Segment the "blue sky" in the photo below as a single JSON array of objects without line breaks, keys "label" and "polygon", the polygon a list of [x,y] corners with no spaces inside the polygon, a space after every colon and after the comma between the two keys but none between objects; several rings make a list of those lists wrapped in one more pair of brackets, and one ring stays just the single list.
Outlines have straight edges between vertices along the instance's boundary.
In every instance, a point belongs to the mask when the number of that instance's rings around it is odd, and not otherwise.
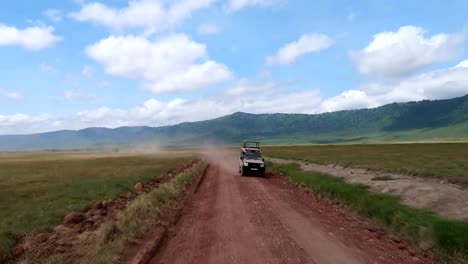
[{"label": "blue sky", "polygon": [[460,0],[446,1],[300,1],[272,0],[165,0],[39,1],[16,0],[2,3],[0,15],[0,134],[22,134],[64,129],[78,129],[93,126],[111,127],[141,125],[157,126],[213,118],[239,111],[258,113],[284,112],[315,113],[380,106],[389,103],[428,99],[444,99],[468,94],[467,18],[468,2]]}]

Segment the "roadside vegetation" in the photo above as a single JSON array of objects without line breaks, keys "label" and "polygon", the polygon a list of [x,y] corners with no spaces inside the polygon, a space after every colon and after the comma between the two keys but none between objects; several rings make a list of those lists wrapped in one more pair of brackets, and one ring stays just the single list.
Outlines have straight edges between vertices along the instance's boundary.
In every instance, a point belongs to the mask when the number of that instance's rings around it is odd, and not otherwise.
[{"label": "roadside vegetation", "polygon": [[121,156],[95,153],[91,154],[42,154],[6,155],[0,156],[0,213],[0,257],[8,252],[18,237],[30,232],[48,230],[60,223],[65,214],[72,211],[81,211],[97,201],[112,199],[121,193],[132,190],[134,183],[141,181],[144,182],[168,172],[180,166],[189,159],[193,157],[188,154],[173,155],[165,153],[154,155],[141,155]]},{"label": "roadside vegetation", "polygon": [[391,195],[368,192],[366,186],[349,184],[345,182],[340,178],[324,174],[302,171],[298,164],[292,164],[282,165],[270,163],[268,168],[273,172],[284,175],[292,182],[302,184],[324,197],[337,201],[342,205],[351,209],[381,225],[390,231],[397,234],[406,240],[411,242],[424,250],[429,250],[442,261],[448,263],[467,263],[463,262],[468,255],[468,222],[456,221],[443,219],[427,211],[409,207],[401,204],[399,198]]},{"label": "roadside vegetation", "polygon": [[[122,251],[129,242],[136,241],[153,228],[157,223],[161,222],[172,206],[177,203],[177,198],[185,192],[203,172],[206,167],[206,163],[200,162],[189,170],[187,170],[178,175],[170,181],[147,193],[139,195],[127,208],[117,214],[115,220],[109,221],[103,224],[94,232],[84,234],[78,237],[72,252],[48,256],[44,263],[53,264],[59,264],[67,262],[72,255],[74,263],[91,263],[96,264],[115,263],[119,263]],[[19,263],[24,264],[37,263],[37,259],[26,256]]]},{"label": "roadside vegetation", "polygon": [[349,167],[366,168],[391,172],[415,174],[414,175],[439,178],[468,187],[468,163],[466,157],[468,157],[468,143],[419,143],[415,144],[370,144],[348,145],[329,145],[264,147],[263,149],[266,156],[276,158],[300,160],[323,165],[334,164]]}]

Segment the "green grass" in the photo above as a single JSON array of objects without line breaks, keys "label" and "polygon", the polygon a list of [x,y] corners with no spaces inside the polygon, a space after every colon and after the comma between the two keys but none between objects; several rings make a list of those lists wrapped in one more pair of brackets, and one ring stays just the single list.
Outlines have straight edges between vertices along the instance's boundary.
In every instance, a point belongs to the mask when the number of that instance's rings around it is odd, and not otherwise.
[{"label": "green grass", "polygon": [[[191,170],[183,173],[172,180],[149,193],[138,197],[128,208],[119,215],[116,222],[106,224],[99,230],[90,255],[87,255],[85,263],[117,263],[119,255],[127,241],[131,241],[136,239],[144,234],[154,226],[157,221],[163,217],[170,205],[193,183],[195,179],[201,175],[206,165],[203,163],[199,163]],[[113,236],[110,243],[106,243],[111,235]]]},{"label": "green grass", "polygon": [[468,187],[468,164],[467,160],[468,154],[468,143],[418,143],[416,144],[370,144],[348,145],[326,145],[304,146],[289,146],[267,147],[263,149],[266,156],[278,158],[300,160],[320,164],[336,164],[344,166],[348,166],[381,170],[400,173],[409,173],[423,176],[443,178],[453,183],[457,183]]},{"label": "green grass", "polygon": [[0,223],[0,257],[5,254],[14,243],[17,237],[36,230],[47,230],[60,223],[64,215],[71,211],[82,210],[89,206],[95,201],[111,199],[123,192],[131,190],[134,183],[151,179],[178,167],[188,159],[189,155],[170,155],[122,156],[94,154],[60,154],[41,154],[5,155],[0,157],[0,210],[1,214]]},{"label": "green grass", "polygon": [[339,178],[323,174],[302,171],[297,164],[282,165],[270,163],[268,168],[277,173],[281,173],[289,178],[292,182],[301,183],[315,192],[329,198],[337,200],[342,204],[356,211],[362,215],[384,226],[391,231],[396,233],[405,239],[417,245],[421,245],[425,243],[429,243],[433,245],[432,252],[442,260],[451,263],[456,263],[464,257],[468,256],[468,222],[456,221],[443,219],[427,211],[422,210],[409,207],[401,204],[398,197],[386,194],[380,194],[369,192],[365,186],[349,184]]},{"label": "green grass", "polygon": [[[163,218],[170,208],[184,192],[202,173],[206,166],[204,163],[200,162],[191,169],[182,173],[170,181],[163,184],[150,192],[139,196],[124,210],[118,213],[115,221],[109,221],[101,225],[97,231],[87,236],[79,236],[75,242],[75,246],[72,252],[66,252],[75,256],[81,256],[81,259],[75,259],[75,263],[91,263],[95,264],[118,263],[120,254],[128,241],[135,241],[145,234]],[[63,263],[63,259],[67,259],[67,255],[60,254],[48,256],[44,263]],[[27,256],[19,262],[23,264],[36,263],[39,261],[34,257]]]}]

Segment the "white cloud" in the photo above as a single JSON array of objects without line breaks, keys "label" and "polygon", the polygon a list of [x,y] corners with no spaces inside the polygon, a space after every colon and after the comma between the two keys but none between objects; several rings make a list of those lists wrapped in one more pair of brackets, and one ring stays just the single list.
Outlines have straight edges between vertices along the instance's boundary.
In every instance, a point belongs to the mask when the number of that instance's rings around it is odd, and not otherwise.
[{"label": "white cloud", "polygon": [[197,30],[199,34],[203,35],[214,34],[215,34],[221,31],[220,27],[218,25],[210,23],[204,23],[199,25]]},{"label": "white cloud", "polygon": [[251,6],[271,6],[275,5],[279,3],[279,0],[230,0],[228,6],[228,10],[231,11],[235,11]]},{"label": "white cloud", "polygon": [[11,100],[18,100],[23,98],[22,94],[18,92],[5,89],[0,87],[0,97],[4,97]]},{"label": "white cloud", "polygon": [[[314,112],[314,108],[320,103],[320,94],[319,90],[294,91],[280,90],[278,84],[271,82],[264,84],[256,84],[244,79],[221,92],[204,98],[188,100],[179,98],[164,102],[156,99],[150,99],[139,105],[126,109],[103,107],[79,112],[72,116],[60,117],[48,117],[41,123],[36,122],[39,117],[25,115],[16,123],[12,121],[7,123],[0,122],[0,134],[41,132],[62,129],[79,129],[89,127],[110,127],[146,125],[153,126],[169,125],[187,121],[199,121],[230,114],[237,111],[256,113],[274,112],[291,113],[289,112],[304,113]],[[238,91],[244,91],[257,94],[254,96],[246,96]],[[2,116],[5,118],[16,119],[12,116]],[[26,124],[29,119],[31,124]]]},{"label": "white cloud", "polygon": [[0,25],[0,46],[20,46],[26,49],[31,50],[38,50],[49,47],[62,39],[61,37],[54,35],[54,28],[49,26],[34,26],[23,29],[19,29],[1,24]]},{"label": "white cloud", "polygon": [[456,65],[455,68],[468,68],[468,60],[464,60],[466,61],[463,61]]},{"label": "white cloud", "polygon": [[374,107],[396,102],[420,101],[426,99],[432,100],[439,99],[447,99],[467,95],[468,93],[468,60],[460,63],[457,66],[442,70],[435,71],[404,79],[397,82],[383,83],[372,83],[363,85],[359,89],[346,91],[339,95],[328,99],[323,102],[319,110],[321,112],[328,112],[332,111]]},{"label": "white cloud", "polygon": [[96,99],[97,96],[95,94],[82,91],[78,90],[69,90],[65,91],[55,99],[62,101],[74,102],[81,101],[91,101],[95,99]]},{"label": "white cloud", "polygon": [[334,43],[332,39],[326,35],[322,34],[304,34],[296,41],[287,44],[283,47],[279,49],[275,55],[267,57],[267,64],[290,64],[294,62],[298,57],[309,53],[316,52],[320,51],[329,47]]},{"label": "white cloud", "polygon": [[202,89],[222,82],[231,79],[233,75],[230,71],[227,66],[207,59],[206,45],[191,41],[185,34],[173,34],[155,41],[151,41],[143,37],[131,36],[111,36],[87,47],[86,51],[87,55],[103,65],[108,74],[143,80],[143,88],[156,93],[168,93],[194,91]]},{"label": "white cloud", "polygon": [[317,113],[362,108],[375,107],[394,102],[419,101],[425,99],[446,99],[468,94],[468,61],[462,61],[457,66],[446,69],[435,71],[402,80],[395,83],[371,83],[330,98],[322,98],[319,90],[311,89],[299,91],[290,91],[282,88],[284,85],[269,81],[258,83],[242,79],[218,93],[198,99],[183,99],[179,98],[168,101],[162,101],[155,99],[150,99],[139,105],[125,109],[104,107],[79,112],[74,115],[63,117],[52,117],[48,115],[31,116],[19,114],[7,116],[0,115],[0,134],[41,132],[62,129],[79,129],[87,127],[111,127],[144,125],[155,126],[169,125],[187,121],[196,121],[210,119],[240,111],[255,113]]},{"label": "white cloud", "polygon": [[89,78],[93,77],[94,73],[94,68],[91,66],[87,65],[85,66],[84,66],[81,72],[83,76],[86,76],[84,77]]},{"label": "white cloud", "polygon": [[216,0],[180,0],[168,8],[167,16],[169,21],[171,25],[176,25],[182,22],[187,18],[191,16],[192,12],[211,6]]},{"label": "white cloud", "polygon": [[56,73],[57,71],[54,67],[47,64],[40,64],[39,67],[39,71],[45,73]]},{"label": "white cloud", "polygon": [[347,90],[337,96],[332,97],[322,102],[319,108],[319,112],[331,112],[343,110],[359,109],[379,106],[366,92],[359,90]]},{"label": "white cloud", "polygon": [[401,76],[413,73],[419,70],[437,63],[456,58],[463,50],[462,46],[464,39],[463,33],[449,34],[439,34],[428,37],[425,36],[426,31],[422,28],[413,26],[405,26],[400,28],[397,32],[384,32],[376,34],[370,44],[361,50],[351,53],[351,57],[358,69],[362,73],[390,77]]},{"label": "white cloud", "polygon": [[43,15],[49,19],[50,20],[54,22],[61,22],[63,19],[64,14],[63,13],[61,10],[55,9],[48,9],[43,12]]},{"label": "white cloud", "polygon": [[[53,129],[50,125],[52,120],[49,116],[44,114],[42,115],[33,116],[17,113],[19,114],[7,115],[0,115],[0,134],[22,134],[33,133],[39,131],[45,131]],[[50,126],[48,129],[47,126]]]},{"label": "white cloud", "polygon": [[[80,11],[70,15],[78,21],[85,21],[104,26],[118,31],[129,28],[142,28],[148,33],[158,32],[166,30],[181,23],[186,19],[191,16],[192,12],[210,6],[215,0],[182,0],[174,3],[169,1],[141,0],[129,1],[128,6],[121,8],[114,8],[98,2],[87,3],[82,6]],[[168,3],[172,3],[170,6]]]}]

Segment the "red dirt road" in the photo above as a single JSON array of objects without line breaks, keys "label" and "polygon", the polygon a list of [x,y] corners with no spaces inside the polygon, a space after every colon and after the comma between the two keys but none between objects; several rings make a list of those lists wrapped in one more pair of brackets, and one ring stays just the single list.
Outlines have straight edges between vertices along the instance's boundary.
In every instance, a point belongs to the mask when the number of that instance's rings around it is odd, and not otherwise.
[{"label": "red dirt road", "polygon": [[430,258],[412,249],[406,244],[395,237],[389,236],[360,219],[329,203],[321,200],[278,177],[259,178],[253,177],[241,177],[231,170],[236,167],[234,162],[229,171],[215,164],[209,168],[201,185],[186,209],[175,229],[174,235],[169,238],[150,263],[154,264],[184,263],[310,263],[324,264],[339,263],[434,263]]}]

